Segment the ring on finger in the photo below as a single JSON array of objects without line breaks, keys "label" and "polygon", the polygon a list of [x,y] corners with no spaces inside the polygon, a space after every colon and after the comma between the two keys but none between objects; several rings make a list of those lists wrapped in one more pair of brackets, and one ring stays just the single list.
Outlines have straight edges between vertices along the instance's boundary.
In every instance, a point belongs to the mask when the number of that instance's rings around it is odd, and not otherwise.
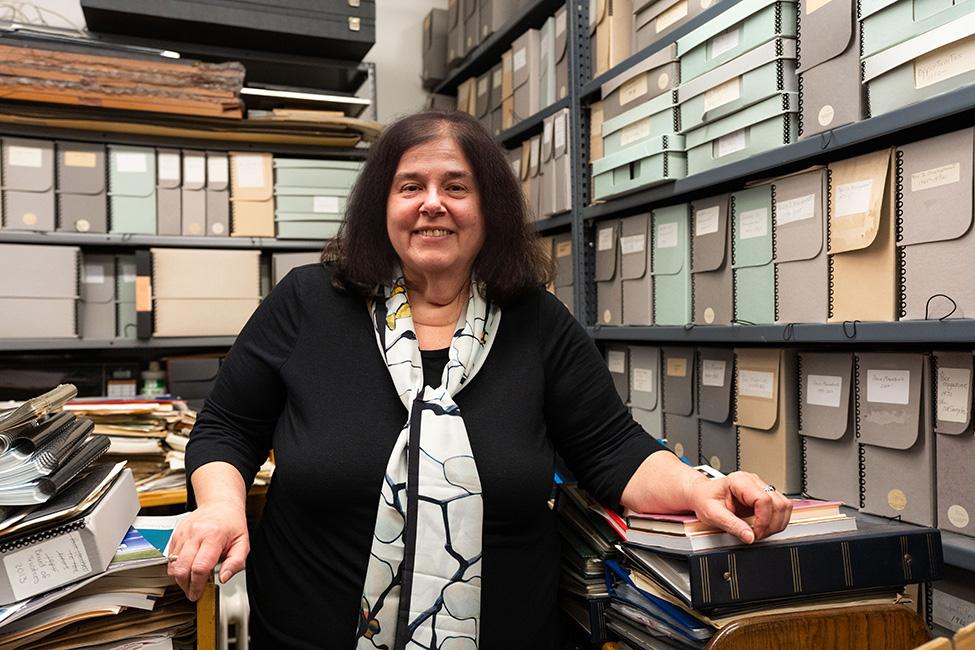
[{"label": "ring on finger", "polygon": [[775,492],[776,490],[775,486],[771,484],[767,484],[762,490],[764,493],[768,493]]}]

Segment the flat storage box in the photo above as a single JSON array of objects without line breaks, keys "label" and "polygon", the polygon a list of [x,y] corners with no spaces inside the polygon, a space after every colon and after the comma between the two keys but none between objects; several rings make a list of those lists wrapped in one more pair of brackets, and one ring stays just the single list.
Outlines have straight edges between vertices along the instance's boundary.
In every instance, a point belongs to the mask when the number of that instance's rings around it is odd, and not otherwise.
[{"label": "flat storage box", "polygon": [[787,93],[778,94],[737,112],[685,133],[687,156],[687,172],[692,175],[747,158],[762,152],[795,142],[797,138],[798,93]]},{"label": "flat storage box", "polygon": [[734,317],[734,296],[731,237],[730,194],[691,202],[692,269],[693,323],[697,325],[730,325]]},{"label": "flat storage box", "polygon": [[729,6],[725,11],[677,41],[682,83],[687,82],[777,37],[797,37],[797,8],[793,0],[742,0]]},{"label": "flat storage box", "polygon": [[638,52],[649,46],[692,19],[714,4],[714,0],[634,0],[634,37],[633,50]]},{"label": "flat storage box", "polygon": [[274,218],[272,155],[265,153],[243,153],[231,152],[231,193],[232,225],[231,236],[275,237]]},{"label": "flat storage box", "polygon": [[737,470],[737,438],[734,420],[733,400],[734,392],[734,350],[727,348],[699,348],[697,352],[698,361],[697,384],[699,430],[700,428],[700,453],[701,461],[722,472],[729,473]]},{"label": "flat storage box", "polygon": [[604,119],[602,127],[604,156],[611,156],[632,145],[648,142],[655,138],[680,132],[679,116],[675,93],[671,91],[662,94],[627,111],[612,119]]},{"label": "flat storage box", "polygon": [[319,252],[297,252],[293,253],[273,253],[271,260],[271,277],[273,285],[277,285],[291,270],[297,267],[312,264],[320,264],[321,255]]},{"label": "flat storage box", "polygon": [[79,310],[80,336],[85,339],[113,339],[116,334],[116,263],[114,255],[89,255],[85,254],[82,261]]},{"label": "flat storage box", "polygon": [[107,231],[108,225],[106,150],[104,145],[58,141],[56,145],[57,195],[57,227],[58,231],[103,233]]},{"label": "flat storage box", "polygon": [[156,234],[157,215],[156,194],[156,154],[154,148],[116,145],[108,145],[109,161],[110,231],[114,233],[141,234]]},{"label": "flat storage box", "polygon": [[0,314],[0,338],[73,338],[78,336],[77,307],[79,296],[79,266],[82,252],[76,247],[10,244],[0,244]]},{"label": "flat storage box", "polygon": [[596,77],[622,62],[632,54],[633,17],[633,0],[589,0],[589,9],[590,48],[592,65],[592,76]]},{"label": "flat storage box", "polygon": [[[933,584],[931,602],[931,618],[934,624],[934,632],[936,636],[950,636],[975,622],[975,572],[945,564],[944,577]],[[971,639],[970,628],[966,639]]]},{"label": "flat storage box", "polygon": [[594,185],[593,198],[599,200],[645,188],[685,177],[687,171],[683,136],[668,134],[637,144],[626,147],[612,155],[607,155],[592,162]]},{"label": "flat storage box", "polygon": [[260,302],[260,251],[246,251],[192,249],[151,249],[152,263],[152,284],[154,308],[154,336],[236,336]]},{"label": "flat storage box", "polygon": [[169,393],[186,400],[190,407],[197,410],[201,409],[216,381],[223,358],[214,356],[188,356],[184,357],[171,357],[165,359]]},{"label": "flat storage box", "polygon": [[540,102],[540,30],[531,29],[515,40],[512,46],[513,95],[513,125],[518,123],[537,113],[541,109]]},{"label": "flat storage box", "polygon": [[438,83],[446,78],[447,66],[448,11],[443,9],[432,9],[425,18],[423,24],[422,65],[421,78],[430,85]]},{"label": "flat storage box", "polygon": [[735,321],[746,324],[770,324],[775,322],[775,268],[773,262],[772,188],[769,184],[734,192],[731,198],[732,243],[734,275]]},{"label": "flat storage box", "polygon": [[687,347],[662,347],[663,388],[663,419],[667,445],[679,457],[683,458],[692,465],[700,465],[700,451],[697,407],[698,403],[696,349]]},{"label": "flat storage box", "polygon": [[333,188],[347,190],[353,186],[361,169],[361,163],[348,161],[309,159],[274,158],[273,165],[275,176],[274,180],[276,188],[291,187],[302,187]]},{"label": "flat storage box", "polygon": [[678,87],[677,100],[680,106],[680,125],[682,132],[692,131],[704,124],[714,122],[775,95],[785,92],[798,92],[798,84],[795,72],[796,60],[796,40],[789,38],[776,38]]},{"label": "flat storage box", "polygon": [[692,321],[692,308],[690,266],[689,204],[681,204],[654,209],[652,215],[652,261],[654,324],[659,325],[686,325]]},{"label": "flat storage box", "polygon": [[660,349],[656,347],[629,345],[630,397],[629,405],[632,417],[654,438],[659,439],[663,438],[663,412],[660,397],[661,378],[660,367]]},{"label": "flat storage box", "polygon": [[895,45],[926,33],[949,22],[975,12],[975,4],[968,0],[963,0],[931,2],[930,0],[860,0],[860,28],[862,43],[862,57],[869,57]]},{"label": "flat storage box", "polygon": [[330,219],[325,215],[310,213],[279,212],[275,213],[275,222],[277,230],[277,239],[296,239],[319,240],[330,239],[336,236],[341,225],[342,217],[340,216]]},{"label": "flat storage box", "polygon": [[956,352],[934,352],[935,428],[936,435],[937,523],[939,528],[975,537],[975,492],[970,463],[975,454],[975,435],[973,435],[972,402],[973,393],[972,386],[973,356],[970,350]]},{"label": "flat storage box", "polygon": [[269,0],[249,2],[234,0],[83,0],[81,5],[88,28],[93,31],[170,40],[228,46],[243,49],[259,49],[357,61],[361,61],[375,42],[376,9],[374,0],[358,0],[354,2],[318,2],[314,0]]},{"label": "flat storage box", "polygon": [[2,141],[2,204],[3,229],[48,232],[55,230],[55,184],[54,141],[4,137]]},{"label": "flat storage box", "polygon": [[975,83],[975,17],[968,14],[863,60],[863,77],[871,116],[875,116]]},{"label": "flat storage box", "polygon": [[679,70],[676,53],[676,44],[671,44],[641,61],[611,80],[602,85],[603,117],[604,121],[611,121],[668,91],[677,87],[679,80]]}]

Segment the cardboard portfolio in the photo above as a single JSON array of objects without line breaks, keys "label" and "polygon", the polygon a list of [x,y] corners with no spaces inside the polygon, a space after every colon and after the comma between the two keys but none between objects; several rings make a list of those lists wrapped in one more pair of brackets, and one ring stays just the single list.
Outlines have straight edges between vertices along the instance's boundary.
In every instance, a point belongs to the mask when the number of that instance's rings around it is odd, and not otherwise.
[{"label": "cardboard portfolio", "polygon": [[232,220],[231,236],[274,237],[275,233],[273,189],[272,154],[230,152],[230,169]]},{"label": "cardboard portfolio", "polygon": [[731,199],[732,243],[735,291],[734,296],[736,321],[753,324],[769,324],[775,322],[775,277],[773,260],[772,199],[772,188],[768,184],[733,193]]},{"label": "cardboard portfolio", "polygon": [[55,182],[54,141],[44,140],[2,137],[3,229],[48,232],[55,230]]},{"label": "cardboard portfolio", "polygon": [[13,244],[0,244],[0,313],[4,314],[0,322],[0,338],[54,338],[77,337],[77,306],[79,294],[79,266],[81,251],[78,247]]},{"label": "cardboard portfolio", "polygon": [[595,77],[605,72],[625,59],[632,53],[633,13],[633,0],[589,0],[589,11],[590,49],[592,60],[592,76]]},{"label": "cardboard portfolio", "polygon": [[730,196],[726,194],[720,196],[691,202],[692,268],[693,321],[695,325],[729,325],[734,317],[733,275],[729,218]]},{"label": "cardboard portfolio", "polygon": [[181,214],[181,234],[187,236],[203,236],[206,232],[206,153],[201,151],[183,150],[182,155],[182,180],[180,192],[182,209]]},{"label": "cardboard portfolio", "polygon": [[661,388],[660,357],[660,347],[638,346],[629,346],[630,394],[630,410],[633,417],[650,435],[657,439],[664,438],[663,419],[663,411],[660,398]]},{"label": "cardboard portfolio", "polygon": [[824,200],[827,181],[827,171],[821,168],[777,179],[772,182],[774,200],[773,211],[775,242],[775,262],[777,278],[775,297],[779,323],[826,323],[829,315],[829,275],[826,245],[826,214]]},{"label": "cardboard portfolio", "polygon": [[158,235],[177,235],[181,234],[182,225],[181,220],[181,193],[182,163],[180,150],[158,148],[156,152],[156,160],[157,180],[156,184],[157,218],[156,230]]},{"label": "cardboard portfolio", "polygon": [[59,231],[105,233],[108,227],[107,180],[105,145],[59,141],[56,143],[57,163],[57,227]]},{"label": "cardboard portfolio", "polygon": [[698,414],[700,433],[700,453],[701,461],[724,473],[737,471],[737,438],[733,411],[734,351],[729,348],[699,348],[697,354],[698,358],[697,375]]},{"label": "cardboard portfolio", "polygon": [[600,223],[596,230],[596,261],[595,278],[597,298],[597,314],[598,322],[604,325],[621,325],[623,308],[622,297],[622,276],[621,271],[619,238],[621,225],[618,219]]},{"label": "cardboard portfolio", "polygon": [[680,457],[685,458],[692,465],[699,465],[700,451],[696,391],[696,352],[694,348],[676,347],[662,347],[664,430],[668,446]]},{"label": "cardboard portfolio", "polygon": [[116,233],[147,234],[156,234],[157,217],[156,192],[157,177],[156,172],[156,154],[154,148],[117,145],[108,145],[109,159],[110,231]]},{"label": "cardboard portfolio", "polygon": [[541,108],[540,103],[540,30],[530,29],[514,41],[512,48],[513,126],[538,112]]},{"label": "cardboard portfolio", "polygon": [[614,385],[621,400],[626,404],[629,400],[628,348],[624,345],[611,345],[606,345],[606,358],[608,368],[613,379]]},{"label": "cardboard portfolio", "polygon": [[91,255],[85,254],[82,261],[79,310],[80,336],[85,339],[113,339],[116,334],[116,283],[115,274],[116,270],[115,255]]},{"label": "cardboard portfolio", "polygon": [[690,264],[689,210],[688,203],[655,209],[652,214],[652,262],[654,323],[658,325],[684,325],[690,323],[692,319]]},{"label": "cardboard portfolio", "polygon": [[653,288],[650,261],[650,231],[651,217],[649,213],[625,218],[620,221],[621,229],[619,241],[620,255],[620,272],[622,288],[622,324],[627,325],[653,325],[652,307],[653,303]]},{"label": "cardboard portfolio", "polygon": [[973,431],[972,409],[973,399],[973,362],[972,351],[934,352],[935,430],[936,434],[937,524],[939,528],[975,537],[975,492],[970,464],[975,454],[975,435]]},{"label": "cardboard portfolio", "polygon": [[218,152],[208,151],[206,155],[207,170],[206,199],[206,226],[205,231],[208,236],[230,236],[230,207],[229,156],[224,152]]}]

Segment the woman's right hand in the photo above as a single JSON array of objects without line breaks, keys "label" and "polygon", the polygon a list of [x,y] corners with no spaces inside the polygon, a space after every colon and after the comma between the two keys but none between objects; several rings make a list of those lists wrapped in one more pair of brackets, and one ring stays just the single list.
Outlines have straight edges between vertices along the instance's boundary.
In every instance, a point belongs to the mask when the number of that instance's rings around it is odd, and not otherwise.
[{"label": "woman's right hand", "polygon": [[174,532],[170,546],[171,560],[167,571],[192,602],[200,598],[216,564],[223,559],[219,577],[220,583],[226,583],[232,576],[245,567],[246,559],[250,547],[245,511],[242,504],[226,501],[217,501],[201,505],[181,521]]}]

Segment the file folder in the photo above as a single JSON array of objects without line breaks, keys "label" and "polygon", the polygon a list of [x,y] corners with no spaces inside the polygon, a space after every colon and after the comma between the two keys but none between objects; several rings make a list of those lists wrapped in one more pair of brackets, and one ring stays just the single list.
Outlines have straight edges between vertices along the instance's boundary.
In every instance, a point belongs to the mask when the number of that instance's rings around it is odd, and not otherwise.
[{"label": "file folder", "polygon": [[206,234],[210,236],[223,237],[230,235],[229,156],[224,152],[207,151],[206,156],[207,169],[206,196]]},{"label": "file folder", "polygon": [[937,524],[939,528],[975,537],[975,495],[970,461],[975,457],[975,436],[973,432],[972,412],[973,394],[972,388],[973,358],[970,350],[951,352],[934,352],[935,430],[936,434]]},{"label": "file folder", "polygon": [[157,185],[156,189],[157,205],[157,235],[180,235],[182,231],[182,193],[181,189],[182,171],[182,163],[180,151],[175,149],[165,149],[159,148],[157,152]]},{"label": "file folder", "polygon": [[201,151],[182,150],[182,180],[180,192],[181,198],[181,234],[187,236],[201,236],[205,235],[206,211],[206,160],[205,153]]},{"label": "file folder", "polygon": [[620,255],[620,275],[622,287],[622,324],[627,325],[653,325],[652,307],[653,303],[653,286],[650,265],[650,231],[651,215],[647,213],[622,219],[620,223],[621,228],[619,241]]},{"label": "file folder", "polygon": [[817,169],[777,179],[772,184],[774,196],[775,269],[777,276],[775,287],[776,323],[826,323],[829,315],[829,266],[826,248],[826,216],[824,202],[827,174],[826,169]]},{"label": "file folder", "polygon": [[600,223],[596,230],[596,267],[595,276],[597,299],[597,314],[599,322],[604,325],[621,325],[623,308],[622,297],[622,277],[620,271],[621,266],[619,245],[620,221],[615,220]]},{"label": "file folder", "polygon": [[540,109],[540,32],[536,29],[530,29],[514,41],[512,48],[513,100],[513,125],[537,113]]},{"label": "file folder", "polygon": [[80,293],[80,336],[84,339],[114,339],[116,332],[116,300],[115,257],[111,255],[86,255],[82,258],[82,267]]},{"label": "file folder", "polygon": [[632,52],[633,14],[633,0],[590,0],[590,26],[590,49],[593,67],[591,76],[596,77],[626,59]]},{"label": "file folder", "polygon": [[22,230],[48,232],[55,230],[55,191],[54,142],[45,140],[2,137],[3,228],[9,230]]},{"label": "file folder", "polygon": [[541,218],[547,218],[555,213],[556,187],[556,177],[554,163],[554,116],[549,116],[543,120],[543,130],[540,145],[539,177],[541,182],[539,196],[540,207],[539,212]]},{"label": "file folder", "polygon": [[732,408],[733,399],[734,361],[734,351],[729,348],[702,348],[698,349],[697,393],[698,397],[698,413],[700,433],[700,455],[703,462],[726,474],[737,470],[737,436]]},{"label": "file folder", "polygon": [[696,376],[696,356],[694,348],[676,347],[662,347],[664,431],[668,447],[680,457],[686,458],[691,465],[699,464],[700,450],[696,396],[695,392]]},{"label": "file folder", "polygon": [[231,191],[232,225],[231,236],[274,237],[275,233],[273,190],[272,156],[266,153],[252,153],[230,152],[231,168]]},{"label": "file folder", "polygon": [[555,13],[555,58],[556,102],[568,97],[569,81],[568,13],[567,7],[563,6]]},{"label": "file folder", "polygon": [[554,236],[553,241],[556,267],[555,294],[570,312],[574,313],[574,291],[572,237],[571,232]]},{"label": "file folder", "polygon": [[58,141],[56,145],[57,161],[57,216],[58,230],[72,232],[87,232],[106,233],[108,228],[108,212],[106,186],[106,158],[104,145]]},{"label": "file folder", "polygon": [[629,390],[628,348],[623,345],[613,345],[611,344],[606,346],[606,358],[608,368],[613,379],[614,385],[621,400],[626,404],[629,400]]},{"label": "file folder", "polygon": [[730,196],[728,194],[691,202],[692,224],[692,271],[693,321],[695,325],[729,325],[734,318],[734,274],[731,261],[732,253],[729,219]]},{"label": "file folder", "polygon": [[116,309],[116,337],[126,339],[137,339],[136,286],[136,279],[137,275],[135,255],[117,255],[116,260],[116,294],[117,298]]},{"label": "file folder", "polygon": [[731,208],[733,232],[732,245],[732,254],[734,270],[734,282],[735,320],[743,323],[768,324],[776,322],[775,307],[775,271],[773,262],[772,219],[772,186],[765,185],[732,193]]},{"label": "file folder", "polygon": [[689,207],[687,203],[653,210],[652,217],[653,238],[652,243],[652,267],[653,279],[654,323],[658,325],[684,325],[691,322],[692,316],[690,265],[690,239],[688,234],[689,218]]},{"label": "file folder", "polygon": [[157,215],[156,210],[156,170],[155,149],[148,147],[138,147],[118,145],[108,145],[109,161],[110,229],[112,233],[144,234],[156,234]]},{"label": "file folder", "polygon": [[554,130],[553,135],[553,166],[555,173],[555,205],[554,210],[557,214],[570,210],[572,206],[572,151],[570,143],[571,138],[569,109],[565,109],[555,114],[553,121]]},{"label": "file folder", "polygon": [[663,411],[660,404],[660,388],[661,384],[660,367],[660,349],[656,347],[630,345],[628,350],[630,377],[630,410],[634,420],[644,428],[650,435],[659,440],[664,437],[663,420]]}]

